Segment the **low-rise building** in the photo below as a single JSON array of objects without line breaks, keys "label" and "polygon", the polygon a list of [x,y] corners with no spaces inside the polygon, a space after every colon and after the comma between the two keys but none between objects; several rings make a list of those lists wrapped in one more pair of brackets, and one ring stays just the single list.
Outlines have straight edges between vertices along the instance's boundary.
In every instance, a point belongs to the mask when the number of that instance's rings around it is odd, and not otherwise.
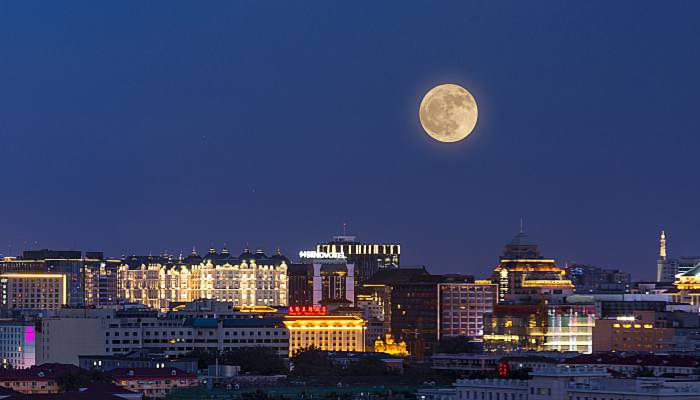
[{"label": "low-rise building", "polygon": [[289,308],[289,314],[284,320],[284,324],[289,332],[289,355],[291,356],[297,351],[313,347],[328,351],[342,351],[361,352],[365,351],[365,339],[366,321],[357,316],[327,315],[327,308],[323,306],[295,306]]},{"label": "low-rise building", "polygon": [[121,355],[79,355],[79,366],[84,369],[89,370],[93,370],[110,371],[119,368],[176,368],[186,372],[197,373],[198,361],[194,358],[181,358],[167,357],[161,353],[156,353],[146,350],[140,350]]},{"label": "low-rise building", "polygon": [[668,374],[673,375],[679,375],[683,376],[700,374],[700,357],[684,355],[631,354],[609,353],[601,353],[597,354],[582,355],[566,360],[566,365],[584,365],[593,366],[629,376],[633,376],[642,370],[647,370],[657,376]]},{"label": "low-rise building", "polygon": [[247,318],[175,318],[171,315],[159,318],[154,312],[138,311],[99,310],[66,310],[55,316],[41,319],[38,337],[37,354],[37,363],[58,362],[79,365],[79,355],[101,356],[118,355],[144,349],[152,349],[169,357],[178,357],[196,349],[213,349],[221,351],[243,347],[266,347],[275,351],[284,358],[289,354],[289,339],[288,332],[281,319],[250,313]]},{"label": "low-rise building", "polygon": [[663,379],[653,378],[621,379],[609,377],[604,370],[587,367],[553,368],[535,371],[530,380],[496,379],[481,379],[459,380],[455,382],[454,389],[434,389],[422,390],[417,393],[418,400],[618,400],[695,400],[700,398],[700,381]]},{"label": "low-rise building", "polygon": [[164,397],[172,390],[176,388],[185,388],[198,386],[199,382],[196,374],[187,372],[174,368],[121,368],[110,371],[110,373],[114,378],[117,385],[129,390],[138,392],[149,398],[160,398]]},{"label": "low-rise building", "polygon": [[638,311],[633,315],[621,316],[596,320],[593,330],[593,352],[623,351],[632,352],[658,352],[672,349],[674,342],[675,329],[666,326],[665,321],[657,319],[655,311]]},{"label": "low-rise building", "polygon": [[38,394],[47,394],[58,393],[60,389],[58,379],[63,375],[79,371],[79,368],[73,365],[61,364],[44,364],[39,366],[35,366],[25,369],[0,369],[0,387],[8,388],[21,393],[33,395]]}]

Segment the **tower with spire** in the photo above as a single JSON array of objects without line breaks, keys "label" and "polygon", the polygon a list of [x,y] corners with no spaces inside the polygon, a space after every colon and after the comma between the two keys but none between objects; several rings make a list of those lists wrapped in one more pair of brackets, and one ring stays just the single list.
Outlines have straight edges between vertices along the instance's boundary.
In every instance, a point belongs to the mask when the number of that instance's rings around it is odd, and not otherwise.
[{"label": "tower with spire", "polygon": [[660,248],[659,255],[661,260],[666,260],[667,253],[666,252],[666,238],[664,230],[661,231],[660,240]]}]

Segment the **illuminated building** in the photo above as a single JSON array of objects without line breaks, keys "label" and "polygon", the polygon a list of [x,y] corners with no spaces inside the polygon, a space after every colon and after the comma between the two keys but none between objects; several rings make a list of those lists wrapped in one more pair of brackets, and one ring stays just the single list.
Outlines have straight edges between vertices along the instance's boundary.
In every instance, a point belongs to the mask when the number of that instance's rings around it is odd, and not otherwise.
[{"label": "illuminated building", "polygon": [[254,317],[258,318],[282,318],[287,313],[276,308],[268,306],[237,306],[229,302],[212,299],[200,299],[191,302],[181,303],[170,302],[171,308],[169,315],[175,318],[211,318],[215,319],[228,318],[250,318]]},{"label": "illuminated building", "polygon": [[362,318],[355,316],[347,316],[327,315],[327,309],[322,306],[311,306],[300,306],[290,307],[288,316],[284,318],[284,324],[289,332],[289,355],[292,356],[295,352],[312,347],[327,351],[365,351],[365,322]]},{"label": "illuminated building", "polygon": [[438,284],[444,281],[444,277],[435,275],[412,278],[410,281],[393,284],[391,292],[391,331],[397,339],[406,341],[410,354],[421,359],[434,353],[437,346],[438,320]]},{"label": "illuminated building", "polygon": [[55,309],[65,306],[67,299],[67,282],[66,275],[62,274],[39,272],[41,273],[4,273],[0,274],[0,289],[2,293],[2,308],[25,310],[34,309],[42,310]]},{"label": "illuminated building", "polygon": [[638,311],[634,315],[620,316],[613,318],[598,319],[593,330],[593,352],[623,351],[632,352],[659,352],[672,349],[675,330],[666,326],[666,321],[655,318],[656,313],[652,311]]},{"label": "illuminated building", "polygon": [[443,282],[438,284],[439,299],[438,324],[438,338],[453,336],[481,337],[483,333],[483,314],[492,312],[494,306],[497,302],[498,285],[493,284],[489,281],[479,281],[475,283]]},{"label": "illuminated building", "polygon": [[677,302],[686,303],[698,306],[700,305],[700,263],[693,268],[682,274],[679,274],[674,284],[677,289],[666,291],[671,295],[673,300]]},{"label": "illuminated building", "polygon": [[499,302],[508,301],[523,303],[538,303],[544,301],[562,301],[565,296],[573,293],[573,285],[571,281],[565,278],[565,271],[555,265],[555,260],[545,259],[540,255],[537,245],[530,242],[525,233],[521,230],[505,248],[504,253],[493,273],[491,282],[499,285]]},{"label": "illuminated building", "polygon": [[387,353],[388,354],[398,356],[409,356],[406,343],[403,341],[395,341],[393,337],[389,332],[382,338],[380,337],[375,340],[374,345],[374,351],[377,352]]},{"label": "illuminated building", "polygon": [[17,320],[2,320],[0,323],[0,356],[3,368],[25,369],[35,365],[36,359],[36,329],[33,322]]},{"label": "illuminated building", "polygon": [[486,314],[484,318],[484,349],[488,351],[496,351],[515,352],[531,350],[536,351],[575,351],[589,354],[592,350],[592,334],[595,318],[595,306],[588,304],[544,305],[520,305],[500,304],[495,306],[493,313]]},{"label": "illuminated building", "polygon": [[[314,305],[329,304],[336,304],[340,306],[350,306],[354,305],[355,298],[354,294],[355,290],[355,265],[348,261],[344,253],[338,252],[300,251],[298,256],[309,263],[310,269],[307,273],[312,271],[312,302]],[[302,299],[299,297],[308,297],[308,293],[304,294],[296,293],[297,301]],[[309,286],[303,286],[304,282],[298,282],[301,286],[296,289],[307,290]]]},{"label": "illuminated building", "polygon": [[125,389],[141,393],[149,399],[158,398],[165,398],[173,389],[199,386],[199,381],[196,373],[191,373],[175,368],[119,368],[108,372],[114,379],[115,383]]},{"label": "illuminated building", "polygon": [[657,261],[657,282],[664,282],[668,283],[676,281],[677,276],[680,275],[685,274],[698,265],[700,265],[700,257],[690,257],[668,258],[667,245],[667,239],[664,231],[661,232],[659,247],[659,258]]},{"label": "illuminated building", "polygon": [[437,343],[437,328],[438,298],[437,284],[444,281],[444,277],[429,274],[424,267],[388,269],[379,272],[362,285],[362,294],[364,299],[373,299],[382,307],[374,310],[383,314],[385,332],[391,332],[396,339],[406,341],[409,353],[414,356],[421,358],[433,353]]},{"label": "illuminated building", "polygon": [[383,338],[390,328],[385,322],[386,312],[385,314],[386,307],[384,303],[385,300],[375,292],[369,290],[361,286],[356,293],[356,307],[362,311],[362,317],[367,321],[366,344],[368,348],[372,348],[376,340]]},{"label": "illuminated building", "polygon": [[358,241],[356,236],[340,235],[342,236],[334,236],[332,241],[324,244],[318,244],[316,247],[317,252],[332,253],[336,252],[344,254],[348,262],[354,265],[356,270],[355,277],[357,284],[362,284],[379,271],[387,269],[394,269],[400,266],[400,244],[364,244]]},{"label": "illuminated building", "polygon": [[80,251],[31,250],[24,251],[22,257],[0,259],[0,270],[4,273],[45,273],[66,275],[66,304],[70,306],[100,306],[113,305],[117,303],[117,269],[121,261],[105,259],[101,252],[86,252],[84,258]]},{"label": "illuminated building", "polygon": [[238,306],[285,306],[287,302],[287,266],[289,261],[279,253],[269,257],[259,250],[252,254],[247,248],[238,258],[231,257],[226,250],[219,255],[212,248],[206,256],[200,257],[195,253],[182,261],[152,260],[130,263],[128,258],[119,268],[119,287],[120,297],[124,300],[141,303],[149,307],[167,311],[171,302],[187,302],[199,299],[213,299],[232,303]]}]

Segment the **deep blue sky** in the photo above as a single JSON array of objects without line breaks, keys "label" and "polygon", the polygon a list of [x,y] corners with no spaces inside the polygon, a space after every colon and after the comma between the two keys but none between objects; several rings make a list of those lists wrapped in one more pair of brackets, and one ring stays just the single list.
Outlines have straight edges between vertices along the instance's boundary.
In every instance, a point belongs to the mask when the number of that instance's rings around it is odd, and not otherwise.
[{"label": "deep blue sky", "polygon": [[[654,275],[659,229],[668,230],[670,255],[700,254],[700,128],[698,102],[700,87],[700,2],[564,2],[556,1],[355,2],[93,2],[0,2],[0,166],[3,192],[0,205],[0,240],[2,252],[14,254],[26,247],[103,249],[110,254],[181,251],[226,243],[236,253],[246,244],[293,253],[339,232],[344,221],[364,241],[400,241],[405,264],[427,264],[433,271],[486,274],[496,262],[503,245],[517,232],[519,216],[525,215],[527,230],[548,257],[627,269],[643,280]],[[457,144],[436,143],[422,132],[416,116],[421,97],[433,84],[458,82],[475,94],[481,117],[473,134]]]}]

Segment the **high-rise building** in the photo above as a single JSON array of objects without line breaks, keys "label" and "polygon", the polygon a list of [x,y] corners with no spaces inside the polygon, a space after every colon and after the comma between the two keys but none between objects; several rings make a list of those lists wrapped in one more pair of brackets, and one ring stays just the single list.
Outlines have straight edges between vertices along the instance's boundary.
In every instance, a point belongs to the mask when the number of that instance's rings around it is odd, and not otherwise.
[{"label": "high-rise building", "polygon": [[355,279],[357,284],[362,284],[379,271],[386,269],[394,269],[400,266],[400,244],[364,244],[358,241],[356,236],[342,235],[340,236],[334,236],[331,242],[316,245],[316,251],[324,253],[343,253],[347,259],[347,262],[355,265]]},{"label": "high-rise building", "polygon": [[538,246],[530,241],[522,229],[506,247],[498,265],[493,271],[491,282],[499,285],[499,302],[505,301],[519,303],[561,302],[568,295],[573,294],[573,283],[565,277],[566,271],[556,265],[554,259],[544,259],[538,250]]},{"label": "high-rise building", "polygon": [[[358,296],[358,307],[368,308],[366,312],[375,316],[368,321],[368,331],[372,336],[373,341],[383,334],[391,334],[396,341],[410,341],[408,350],[412,355],[417,350],[422,357],[426,353],[423,343],[426,339],[420,339],[419,336],[427,336],[430,352],[434,348],[436,340],[436,320],[428,321],[429,318],[437,318],[437,283],[424,267],[417,267],[413,268],[386,269],[379,272],[363,284]],[[427,295],[428,302],[424,305],[425,309],[420,308],[421,304],[417,304],[409,313],[408,306],[416,302],[403,303],[404,298],[411,296],[410,291],[412,283],[428,281],[427,285],[422,285],[425,290],[421,295]],[[380,320],[384,330],[374,327]],[[419,322],[420,326],[409,326],[413,322]],[[394,289],[401,286],[401,287],[394,295]],[[434,308],[430,311],[431,303]]]},{"label": "high-rise building", "polygon": [[39,250],[24,251],[21,257],[17,258],[7,257],[0,260],[0,270],[5,273],[61,274],[65,276],[67,293],[66,304],[72,306],[101,306],[117,304],[117,269],[122,260],[105,259],[102,252],[86,252],[84,257],[80,251],[58,251],[45,249]]},{"label": "high-rise building", "polygon": [[478,281],[476,282],[443,282],[438,284],[438,335],[438,339],[445,337],[456,336],[479,337],[483,336],[483,318],[484,314],[492,312],[498,298],[498,286],[488,281]]},{"label": "high-rise building", "polygon": [[657,261],[657,282],[663,282],[668,283],[676,281],[677,276],[681,274],[685,274],[696,266],[700,264],[700,256],[687,256],[676,258],[669,258],[667,250],[667,238],[665,233],[662,229],[660,236],[659,243],[659,258]]},{"label": "high-rise building", "polygon": [[226,249],[219,254],[212,248],[208,254],[200,258],[194,251],[190,257],[176,261],[156,259],[127,258],[119,268],[119,292],[121,299],[138,303],[167,312],[172,302],[187,302],[199,299],[213,299],[230,302],[238,306],[285,306],[287,302],[287,271],[289,260],[278,253],[269,257],[259,250],[252,254],[247,248],[239,257],[231,257]]},{"label": "high-rise building", "polygon": [[0,290],[2,294],[1,307],[6,309],[25,310],[41,310],[56,309],[66,305],[67,299],[67,280],[65,274],[55,273],[40,272],[36,273],[0,273]]}]

